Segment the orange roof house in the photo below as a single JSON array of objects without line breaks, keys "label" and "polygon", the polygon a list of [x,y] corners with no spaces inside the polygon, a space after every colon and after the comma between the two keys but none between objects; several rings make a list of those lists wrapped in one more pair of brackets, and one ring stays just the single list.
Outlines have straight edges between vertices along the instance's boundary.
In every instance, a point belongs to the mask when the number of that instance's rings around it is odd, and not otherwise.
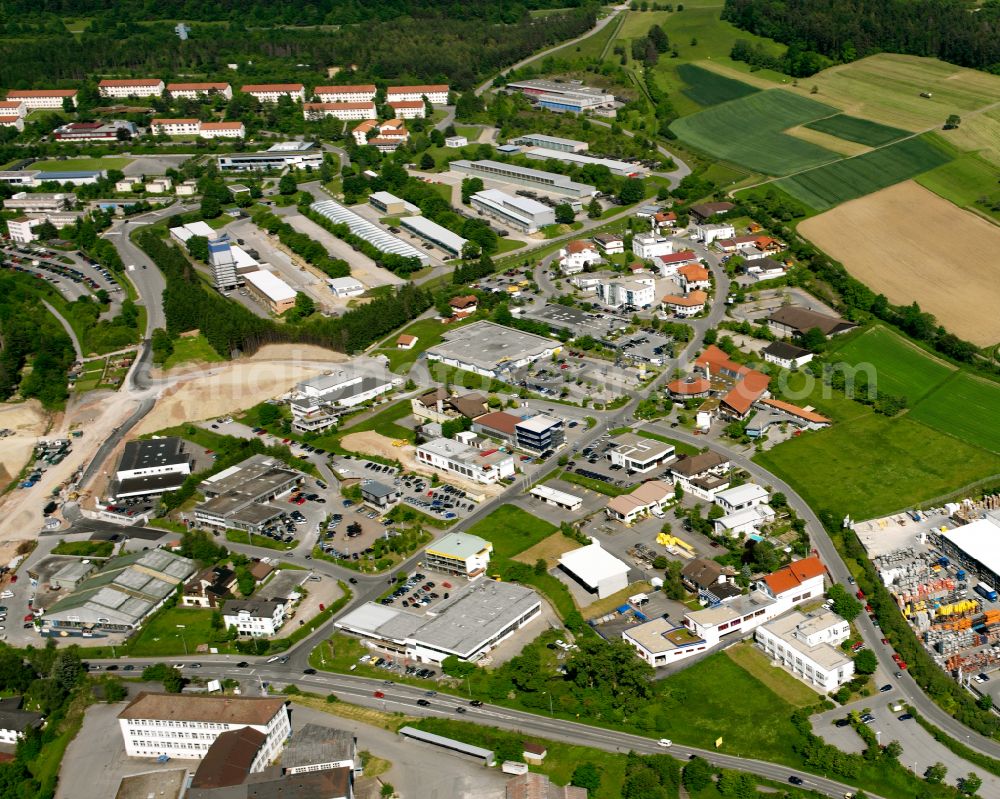
[{"label": "orange roof house", "polygon": [[825,574],[825,568],[819,558],[815,556],[811,556],[792,563],[785,567],[765,576],[763,581],[773,595],[779,594],[796,589],[806,581]]}]

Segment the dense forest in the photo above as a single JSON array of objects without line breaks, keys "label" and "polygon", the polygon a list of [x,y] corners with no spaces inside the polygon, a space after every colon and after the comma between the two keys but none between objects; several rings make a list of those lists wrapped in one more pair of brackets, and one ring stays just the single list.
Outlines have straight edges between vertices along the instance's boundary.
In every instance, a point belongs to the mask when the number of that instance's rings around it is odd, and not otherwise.
[{"label": "dense forest", "polygon": [[991,0],[974,9],[963,0],[726,0],[722,18],[745,30],[779,41],[803,51],[814,51],[836,61],[850,61],[882,51],[940,58],[954,64],[1000,73],[1000,1]]},{"label": "dense forest", "polygon": [[[11,10],[22,3],[6,3],[0,21],[0,47],[5,51],[0,63],[0,87],[23,88],[69,84],[107,73],[235,80],[242,82],[297,79],[311,84],[325,78],[326,67],[356,66],[352,81],[387,79],[446,82],[459,89],[470,87],[479,79],[549,45],[577,36],[593,25],[596,16],[593,5],[535,18],[525,15],[507,24],[489,18],[488,9],[502,5],[485,2],[461,3],[464,13],[444,14],[451,6],[426,3],[422,14],[387,20],[380,18],[354,25],[301,27],[254,26],[252,9],[274,7],[291,16],[314,6],[270,3],[241,4],[232,22],[192,23],[190,38],[182,42],[174,33],[172,21],[145,23],[135,21],[136,10],[107,12],[91,18],[82,34],[72,35],[58,18],[41,16],[36,5],[20,13]],[[42,4],[50,8],[129,5],[67,2]],[[205,4],[204,8],[224,14],[231,3]],[[164,9],[185,4],[148,4],[171,17]],[[382,3],[365,3],[363,7],[383,13]],[[237,74],[226,67],[230,62],[240,64]],[[38,22],[24,23],[21,13]],[[244,14],[244,5],[250,5],[250,14]]]}]

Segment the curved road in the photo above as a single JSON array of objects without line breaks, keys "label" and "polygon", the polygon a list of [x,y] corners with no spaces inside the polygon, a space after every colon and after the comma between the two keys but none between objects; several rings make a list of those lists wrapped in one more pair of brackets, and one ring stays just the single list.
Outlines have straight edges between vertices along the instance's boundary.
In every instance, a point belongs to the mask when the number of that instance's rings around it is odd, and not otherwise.
[{"label": "curved road", "polygon": [[60,323],[69,337],[75,350],[77,360],[82,361],[84,357],[80,343],[75,331],[66,319],[47,301],[43,299],[42,302],[47,309]]}]

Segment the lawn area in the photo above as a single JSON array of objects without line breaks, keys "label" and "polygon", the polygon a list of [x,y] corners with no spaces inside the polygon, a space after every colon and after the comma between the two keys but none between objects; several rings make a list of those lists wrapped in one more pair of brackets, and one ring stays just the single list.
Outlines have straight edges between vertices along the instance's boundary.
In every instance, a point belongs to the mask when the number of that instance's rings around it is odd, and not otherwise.
[{"label": "lawn area", "polygon": [[806,124],[805,127],[835,136],[842,139],[872,147],[876,147],[888,144],[906,135],[908,131],[880,124],[869,120],[842,114],[817,120]]},{"label": "lawn area", "polygon": [[893,331],[881,325],[875,325],[853,336],[828,357],[831,362],[842,362],[868,372],[870,382],[874,384],[881,393],[907,397],[911,408],[922,397],[939,385],[955,371],[955,367],[927,353]]},{"label": "lawn area", "polygon": [[61,555],[85,557],[106,558],[111,556],[114,548],[114,542],[110,541],[80,541],[72,542],[60,541],[51,552],[56,555]]},{"label": "lawn area", "polygon": [[[837,153],[783,133],[785,129],[835,114],[837,109],[782,89],[775,89],[753,93],[674,121],[670,128],[684,143],[711,156],[729,161],[746,168],[772,175],[782,175],[820,165],[838,158]],[[733,130],[741,130],[742,136],[732,136]]]},{"label": "lawn area", "polygon": [[824,211],[849,200],[864,196],[912,178],[948,163],[954,156],[943,140],[930,134],[901,141],[880,149],[825,165],[776,181],[775,185],[817,211]]},{"label": "lawn area", "polygon": [[[384,347],[375,351],[378,354],[383,354],[387,356],[390,370],[400,374],[405,374],[413,364],[426,349],[441,343],[444,334],[456,328],[461,324],[444,325],[435,319],[424,319],[413,323],[398,333],[395,333],[386,340]],[[399,349],[395,345],[398,336],[403,334],[416,336],[418,340],[412,349]]]},{"label": "lawn area", "polygon": [[[1000,224],[1000,210],[991,210],[989,206],[1000,204],[1000,167],[990,162],[977,153],[964,153],[955,159],[917,177],[916,182],[961,208],[970,209],[987,216]],[[985,199],[988,204],[978,204],[979,199]]]},{"label": "lawn area", "polygon": [[500,238],[495,256],[499,256],[519,249],[525,246],[525,242],[519,240],[507,238]]},{"label": "lawn area", "polygon": [[[1000,385],[963,371],[956,374],[942,384],[912,409],[907,416],[937,430],[948,433],[966,442],[1000,453]],[[1000,464],[995,463],[995,471],[1000,472]]]},{"label": "lawn area", "polygon": [[622,487],[614,485],[578,474],[570,470],[566,470],[559,474],[558,478],[567,482],[575,484],[610,497],[618,496],[629,493],[635,486],[633,485]]},{"label": "lawn area", "polygon": [[101,158],[78,158],[63,160],[49,160],[37,161],[32,164],[30,168],[44,171],[69,171],[108,170],[112,169],[121,170],[132,162],[132,158],[108,156]]},{"label": "lawn area", "polygon": [[760,89],[747,83],[728,77],[694,64],[682,64],[676,67],[677,76],[686,84],[683,94],[699,105],[706,107],[737,99],[760,91]]},{"label": "lawn area", "polygon": [[554,533],[557,529],[553,524],[532,515],[519,507],[512,505],[502,505],[468,529],[469,533],[492,542],[494,547],[493,558],[510,558],[533,546]]},{"label": "lawn area", "polygon": [[[410,400],[401,400],[387,407],[362,421],[352,425],[349,421],[346,426],[334,437],[338,442],[345,434],[369,431],[374,431],[393,439],[403,439],[412,442],[414,435],[413,430],[396,424],[397,420],[408,416],[412,410]],[[328,437],[321,437],[314,443],[321,448],[328,448],[324,443]]]},{"label": "lawn area", "polygon": [[224,360],[211,346],[203,335],[181,337],[173,342],[173,352],[164,363],[162,369],[168,370],[182,364],[190,362],[218,362]]},{"label": "lawn area", "polygon": [[815,510],[833,510],[838,518],[848,514],[857,521],[872,518],[915,506],[997,473],[997,455],[932,429],[905,415],[891,419],[868,412],[849,422],[835,424],[830,428],[801,436],[755,456],[754,460],[790,483]]},{"label": "lawn area", "polygon": [[188,652],[193,654],[197,646],[211,640],[213,631],[211,627],[212,609],[171,607],[156,614],[141,628],[139,633],[129,644],[129,654],[133,656],[163,656],[184,654],[186,646]]},{"label": "lawn area", "polygon": [[248,532],[241,530],[226,530],[226,540],[234,543],[245,544],[268,549],[286,551],[295,548],[296,544],[295,542],[287,544],[282,541],[277,541],[271,538],[259,535],[251,536]]},{"label": "lawn area", "polygon": [[780,667],[774,666],[764,654],[750,642],[744,642],[725,650],[725,654],[734,662],[778,695],[796,707],[806,707],[814,704],[822,699],[821,695]]}]

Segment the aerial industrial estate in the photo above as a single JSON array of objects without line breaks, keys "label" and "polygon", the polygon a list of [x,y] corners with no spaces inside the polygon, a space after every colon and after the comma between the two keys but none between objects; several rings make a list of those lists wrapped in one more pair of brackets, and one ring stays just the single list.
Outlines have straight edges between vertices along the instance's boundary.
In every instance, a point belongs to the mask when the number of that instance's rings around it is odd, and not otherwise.
[{"label": "aerial industrial estate", "polygon": [[777,13],[760,0],[705,4],[466,6],[322,3],[281,9],[253,0],[243,8],[79,3],[72,17],[16,4],[0,62],[0,769],[0,797],[235,799],[744,797],[926,799],[1000,796],[1000,279],[997,10],[940,4],[933,15],[840,3],[821,20],[809,4]]}]

